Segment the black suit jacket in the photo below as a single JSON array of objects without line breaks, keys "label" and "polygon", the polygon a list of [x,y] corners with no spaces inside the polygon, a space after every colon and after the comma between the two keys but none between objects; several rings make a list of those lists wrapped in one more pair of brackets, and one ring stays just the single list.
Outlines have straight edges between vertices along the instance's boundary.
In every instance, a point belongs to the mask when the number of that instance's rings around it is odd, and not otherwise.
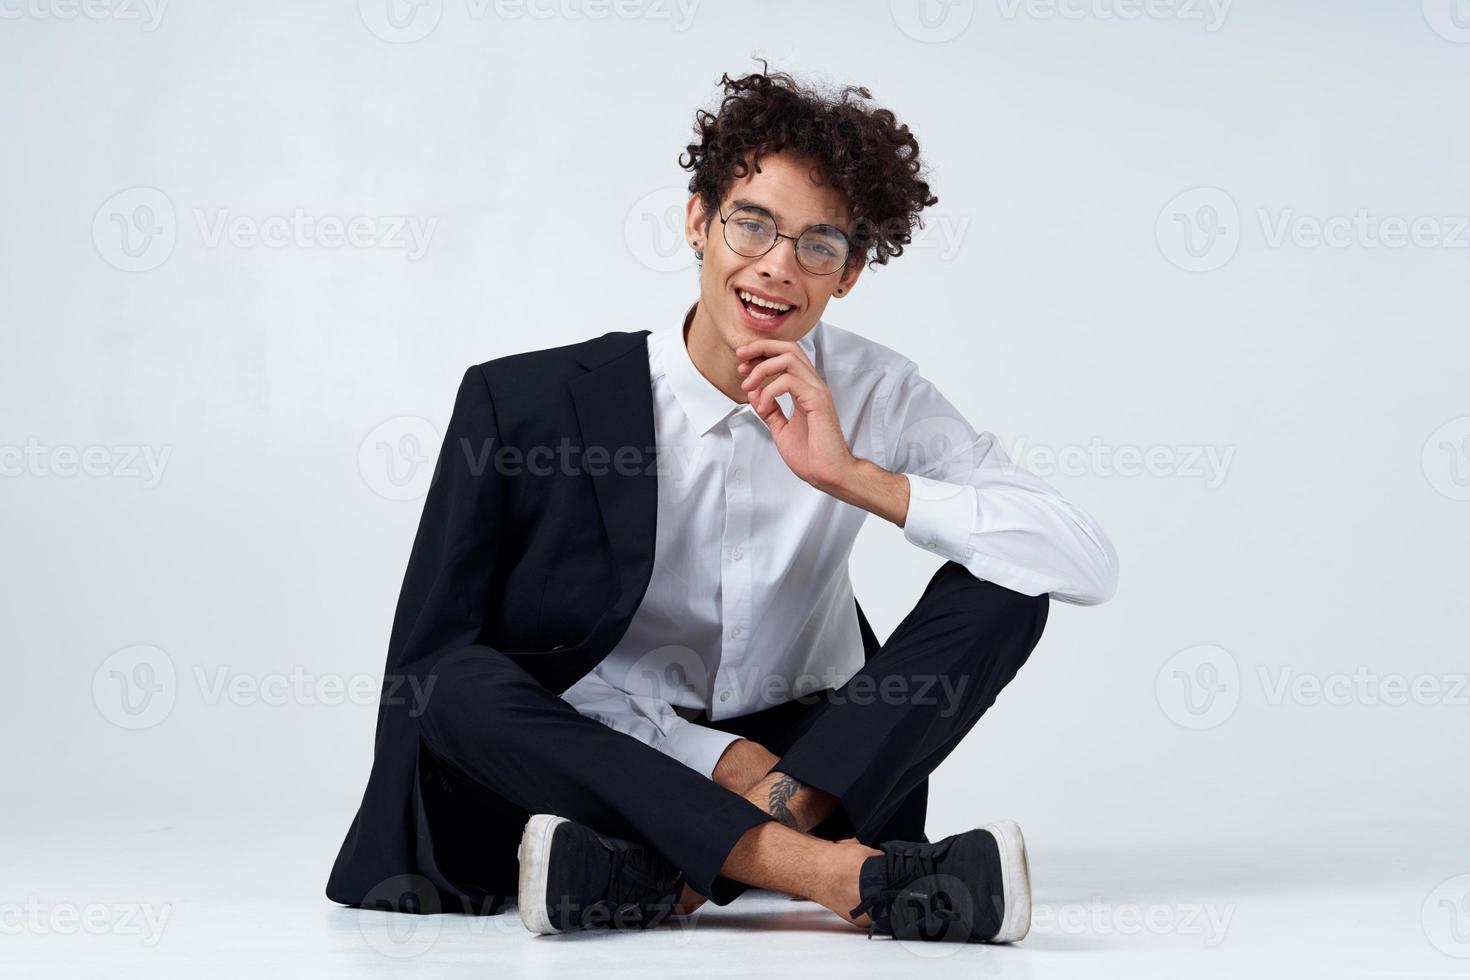
[{"label": "black suit jacket", "polygon": [[[444,655],[477,644],[502,652],[558,694],[594,668],[621,639],[648,586],[654,559],[658,465],[646,331],[610,333],[577,344],[502,357],[470,368],[462,379],[415,538],[394,616],[368,786],[328,880],[327,895],[336,902],[413,911],[447,911],[487,899],[442,873],[424,802],[430,777],[423,766],[411,680],[423,691]],[[859,605],[856,610],[868,657],[878,646]],[[512,841],[482,841],[483,848],[515,846]]]}]

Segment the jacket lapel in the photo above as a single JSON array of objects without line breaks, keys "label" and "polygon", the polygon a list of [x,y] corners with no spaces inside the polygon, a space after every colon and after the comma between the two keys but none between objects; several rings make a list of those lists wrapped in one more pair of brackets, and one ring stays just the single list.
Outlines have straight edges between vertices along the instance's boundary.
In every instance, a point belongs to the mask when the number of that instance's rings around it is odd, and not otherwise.
[{"label": "jacket lapel", "polygon": [[[615,645],[645,593],[653,567],[657,507],[656,448],[651,384],[646,337],[649,330],[627,333],[611,333],[597,339],[577,361],[589,370],[568,383],[581,432],[581,462],[591,477],[605,530],[618,565],[620,595],[613,607],[606,612],[589,641],[606,640],[608,649]],[[617,635],[608,638],[596,635],[614,627]]]}]

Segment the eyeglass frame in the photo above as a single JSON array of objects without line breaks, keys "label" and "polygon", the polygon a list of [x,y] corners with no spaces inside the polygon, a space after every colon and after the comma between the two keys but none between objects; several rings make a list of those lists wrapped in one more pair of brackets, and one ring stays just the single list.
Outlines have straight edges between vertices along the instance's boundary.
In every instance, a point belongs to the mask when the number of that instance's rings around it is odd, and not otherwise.
[{"label": "eyeglass frame", "polygon": [[[760,205],[744,204],[734,208],[728,216],[721,214],[722,236],[732,251],[747,258],[761,257],[770,253],[779,243],[782,237],[793,241],[793,252],[799,266],[810,275],[819,276],[826,276],[840,273],[849,266],[853,255],[853,245],[848,235],[835,225],[827,224],[814,224],[805,229],[795,237],[782,233],[775,227],[776,217]],[[797,244],[800,238],[814,228],[831,228],[841,237],[846,246],[846,254],[838,268],[826,273],[816,272],[810,269],[802,262]],[[730,243],[726,234],[729,220],[741,210],[752,210],[762,214],[771,220],[774,237],[770,246],[763,252],[755,256],[751,256],[739,251]]]}]

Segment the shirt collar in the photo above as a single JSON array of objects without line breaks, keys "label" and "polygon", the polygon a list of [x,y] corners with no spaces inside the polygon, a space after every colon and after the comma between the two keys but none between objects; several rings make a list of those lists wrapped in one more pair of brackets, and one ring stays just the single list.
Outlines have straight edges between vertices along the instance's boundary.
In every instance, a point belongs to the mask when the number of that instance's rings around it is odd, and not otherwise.
[{"label": "shirt collar", "polygon": [[[742,411],[754,414],[753,406],[735,402],[703,376],[693,362],[684,339],[684,326],[688,324],[698,301],[688,307],[679,325],[663,330],[665,373],[676,399],[696,432],[702,437],[731,415]],[[815,351],[813,336],[821,326],[820,322],[797,342],[811,359]],[[789,394],[777,395],[777,401],[789,416],[791,409]]]}]

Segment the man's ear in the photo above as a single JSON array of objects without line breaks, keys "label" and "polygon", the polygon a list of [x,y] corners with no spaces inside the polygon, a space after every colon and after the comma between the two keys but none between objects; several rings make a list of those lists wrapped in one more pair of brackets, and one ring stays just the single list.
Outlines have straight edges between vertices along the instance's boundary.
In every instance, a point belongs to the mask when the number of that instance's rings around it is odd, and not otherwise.
[{"label": "man's ear", "polygon": [[686,217],[685,228],[686,238],[699,252],[707,248],[710,223],[714,214],[705,210],[700,194],[695,193],[691,195],[686,204]]},{"label": "man's ear", "polygon": [[849,266],[841,275],[839,281],[834,289],[834,294],[843,297],[850,295],[864,268],[864,262],[858,261]]}]

